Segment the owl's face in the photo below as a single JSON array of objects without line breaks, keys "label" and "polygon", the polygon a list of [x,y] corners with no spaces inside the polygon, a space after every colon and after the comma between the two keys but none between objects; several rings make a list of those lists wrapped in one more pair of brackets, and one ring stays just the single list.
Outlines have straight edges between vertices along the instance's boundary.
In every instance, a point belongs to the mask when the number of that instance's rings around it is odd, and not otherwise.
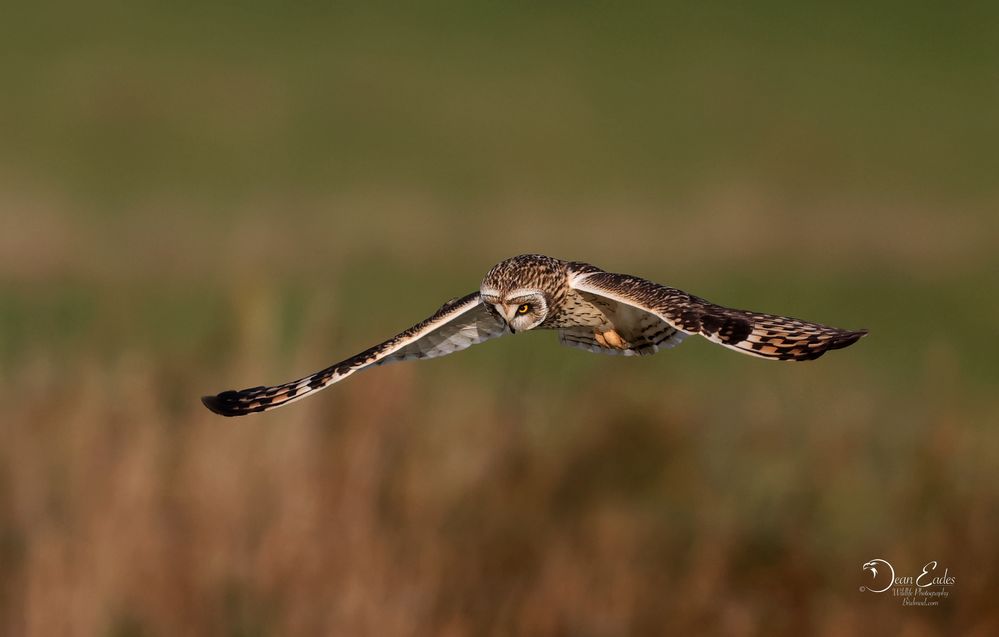
[{"label": "owl's face", "polygon": [[516,333],[532,329],[540,325],[548,315],[548,306],[545,296],[541,290],[518,289],[501,296],[483,295],[483,301],[492,307],[495,312],[506,324],[511,333]]},{"label": "owl's face", "polygon": [[556,298],[555,292],[564,286],[566,277],[565,262],[541,255],[527,254],[504,260],[492,267],[483,279],[480,288],[481,300],[504,322],[511,334],[536,328],[548,318],[550,306],[555,309],[551,299]]}]

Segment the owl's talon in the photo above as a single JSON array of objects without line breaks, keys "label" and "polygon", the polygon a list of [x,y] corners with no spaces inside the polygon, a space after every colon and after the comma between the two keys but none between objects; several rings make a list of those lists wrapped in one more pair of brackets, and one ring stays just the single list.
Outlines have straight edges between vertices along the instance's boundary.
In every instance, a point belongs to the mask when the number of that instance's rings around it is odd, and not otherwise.
[{"label": "owl's talon", "polygon": [[620,335],[616,330],[611,329],[603,333],[602,337],[608,347],[611,347],[617,349],[627,349],[629,345]]}]

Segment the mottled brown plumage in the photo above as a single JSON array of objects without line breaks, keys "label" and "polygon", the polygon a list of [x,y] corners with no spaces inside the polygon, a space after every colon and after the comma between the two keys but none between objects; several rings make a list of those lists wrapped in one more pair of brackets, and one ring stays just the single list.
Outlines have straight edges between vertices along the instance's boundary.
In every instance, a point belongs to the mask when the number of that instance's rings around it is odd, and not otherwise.
[{"label": "mottled brown plumage", "polygon": [[541,328],[557,330],[562,344],[595,352],[629,355],[647,355],[678,344],[688,335],[698,334],[711,341],[743,353],[772,360],[804,361],[817,358],[827,351],[848,346],[866,334],[866,330],[844,330],[792,318],[723,307],[677,289],[629,275],[609,273],[591,265],[532,254],[519,256],[497,263],[485,276],[478,292],[447,302],[433,316],[380,344],[304,378],[277,386],[263,386],[202,397],[203,403],[213,412],[229,416],[265,411],[293,402],[339,381],[366,367],[404,360],[442,356],[503,334]]}]

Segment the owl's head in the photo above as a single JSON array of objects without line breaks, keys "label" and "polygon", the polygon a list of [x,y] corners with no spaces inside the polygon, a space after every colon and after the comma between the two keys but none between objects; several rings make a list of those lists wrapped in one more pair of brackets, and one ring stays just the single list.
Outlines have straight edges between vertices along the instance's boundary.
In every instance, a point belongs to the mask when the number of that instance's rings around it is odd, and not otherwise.
[{"label": "owl's head", "polygon": [[545,295],[542,290],[523,288],[514,290],[506,294],[494,293],[490,291],[482,295],[483,302],[489,306],[499,318],[505,322],[511,333],[515,333],[533,329],[542,323],[548,317],[548,305]]},{"label": "owl's head", "polygon": [[511,332],[520,332],[538,327],[548,316],[552,293],[564,279],[564,262],[541,255],[522,255],[500,262],[488,272],[482,282],[480,292],[483,302],[495,312],[498,317],[506,323]]}]

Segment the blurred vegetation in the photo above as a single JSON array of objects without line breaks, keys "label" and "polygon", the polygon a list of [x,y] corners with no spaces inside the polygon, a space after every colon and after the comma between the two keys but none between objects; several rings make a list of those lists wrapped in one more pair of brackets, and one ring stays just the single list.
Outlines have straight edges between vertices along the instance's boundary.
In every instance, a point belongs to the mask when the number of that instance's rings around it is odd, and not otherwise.
[{"label": "blurred vegetation", "polygon": [[[344,634],[530,635],[727,634],[731,635],[996,634],[999,520],[998,279],[999,263],[999,9],[997,5],[884,3],[618,6],[439,3],[399,6],[53,2],[6,8],[0,38],[0,398],[0,635]],[[428,315],[447,299],[471,291],[494,261],[530,250],[674,284],[723,304],[777,312],[873,332],[857,346],[807,365],[769,365],[696,340],[649,360],[600,357],[558,347],[553,334],[530,334],[483,345],[447,359],[377,369],[285,410],[237,421],[217,419],[196,401],[202,393],[293,378],[367,347]],[[903,608],[895,598],[859,593],[862,563],[879,556],[909,572],[934,559],[959,579],[939,609]]]}]

